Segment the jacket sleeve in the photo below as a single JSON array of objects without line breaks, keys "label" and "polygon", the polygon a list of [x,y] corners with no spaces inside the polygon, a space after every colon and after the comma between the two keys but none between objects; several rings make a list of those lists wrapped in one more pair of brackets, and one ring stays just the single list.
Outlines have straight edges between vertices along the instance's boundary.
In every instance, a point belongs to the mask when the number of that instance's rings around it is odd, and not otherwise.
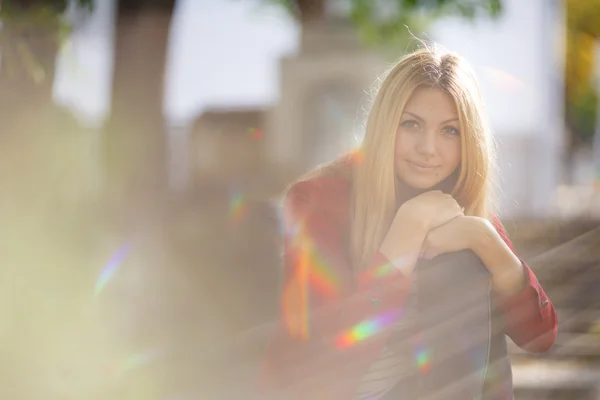
[{"label": "jacket sleeve", "polygon": [[388,332],[384,329],[400,317],[400,308],[409,289],[410,281],[381,254],[376,253],[367,268],[358,275],[353,275],[343,238],[347,232],[341,232],[340,223],[327,209],[319,206],[328,199],[320,199],[318,189],[310,181],[297,183],[289,191],[283,203],[284,277],[281,299],[280,320],[263,366],[261,385],[263,393],[280,392],[280,398],[288,398],[288,392],[302,390],[306,396],[308,388],[322,387],[318,392],[322,397],[337,380],[342,380],[344,385],[353,385],[348,379],[353,376],[360,378],[361,368],[365,368],[377,355],[385,342]]},{"label": "jacket sleeve", "polygon": [[[524,289],[518,294],[506,296],[495,293],[494,300],[496,305],[504,317],[505,325],[505,333],[522,349],[535,353],[542,353],[548,351],[554,343],[557,335],[558,319],[555,309],[533,272],[525,262],[521,261],[523,265],[526,281]],[[513,246],[506,233],[504,228],[498,218],[494,218],[493,224],[502,238],[513,251]]]}]

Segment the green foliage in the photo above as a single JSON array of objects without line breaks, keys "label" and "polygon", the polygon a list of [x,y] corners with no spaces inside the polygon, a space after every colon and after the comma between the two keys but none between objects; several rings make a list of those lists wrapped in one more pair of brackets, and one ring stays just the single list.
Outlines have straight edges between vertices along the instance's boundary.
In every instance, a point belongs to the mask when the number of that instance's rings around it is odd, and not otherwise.
[{"label": "green foliage", "polygon": [[[483,16],[494,18],[500,16],[503,10],[502,0],[347,0],[349,4],[349,12],[347,17],[356,27],[364,41],[370,45],[385,47],[399,43],[405,43],[411,36],[410,30],[421,32],[434,20],[446,16],[456,16],[471,21]],[[265,0],[266,2],[280,5],[297,18],[302,11],[303,3],[310,4],[310,2],[299,0]]]},{"label": "green foliage", "polygon": [[567,17],[566,36],[566,42],[565,105],[566,113],[572,128],[570,132],[573,136],[570,141],[576,146],[589,145],[593,137],[595,126],[598,120],[597,109],[598,94],[594,83],[596,44],[600,37],[600,0],[566,0]]},{"label": "green foliage", "polygon": [[502,5],[501,0],[390,0],[383,1],[363,0],[351,0],[351,10],[349,18],[357,27],[366,41],[371,44],[382,45],[387,45],[405,41],[410,35],[408,28],[420,30],[428,26],[432,21],[445,16],[455,16],[472,21],[476,18],[481,16],[498,17],[502,11]]},{"label": "green foliage", "polygon": [[[38,38],[42,37],[59,45],[70,35],[72,26],[63,18],[71,0],[0,0],[0,20],[4,28],[0,31],[0,43],[5,61],[5,67],[8,76],[15,76],[23,70],[34,82],[39,83],[46,80],[49,67],[54,61],[51,54],[36,54],[35,46],[31,46],[31,40],[34,36]],[[94,0],[72,0],[76,8],[90,12],[94,10]]]},{"label": "green foliage", "polygon": [[567,109],[571,116],[574,127],[576,130],[576,143],[582,145],[591,144],[595,132],[598,104],[598,95],[596,90],[590,85],[569,103]]},{"label": "green foliage", "polygon": [[[63,16],[69,4],[70,0],[29,0],[25,1],[13,0],[4,0],[0,2],[0,20],[3,24],[17,27],[17,26],[43,29],[54,32],[58,41],[61,42],[71,33],[71,26],[63,20]],[[89,12],[93,11],[95,0],[72,0],[74,5],[79,9],[84,10]]]},{"label": "green foliage", "polygon": [[[13,23],[44,24],[50,24],[54,23],[61,18],[63,14],[66,10],[69,4],[70,0],[30,0],[26,1],[12,0],[3,0],[0,4],[0,19],[5,23]],[[92,11],[94,6],[94,0],[72,0],[76,7],[83,10]]]}]

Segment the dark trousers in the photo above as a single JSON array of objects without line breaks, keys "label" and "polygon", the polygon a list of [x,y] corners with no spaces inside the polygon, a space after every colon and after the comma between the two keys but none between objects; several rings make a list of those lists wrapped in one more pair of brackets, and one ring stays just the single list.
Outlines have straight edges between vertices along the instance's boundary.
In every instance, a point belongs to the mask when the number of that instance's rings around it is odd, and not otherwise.
[{"label": "dark trousers", "polygon": [[401,380],[382,400],[426,399],[465,400],[482,398],[485,372],[489,361],[491,329],[491,317],[490,280],[489,274],[479,258],[472,251],[462,251],[440,255],[432,260],[420,260],[415,267],[416,281],[416,290],[415,303],[420,344],[417,350],[419,357],[413,361],[418,368],[414,375]]}]

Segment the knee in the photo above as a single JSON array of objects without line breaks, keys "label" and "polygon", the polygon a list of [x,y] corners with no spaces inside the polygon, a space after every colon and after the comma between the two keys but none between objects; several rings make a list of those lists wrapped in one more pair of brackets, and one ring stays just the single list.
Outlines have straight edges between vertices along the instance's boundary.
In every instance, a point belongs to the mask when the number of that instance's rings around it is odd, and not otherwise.
[{"label": "knee", "polygon": [[489,273],[481,260],[475,253],[470,250],[464,250],[456,252],[442,254],[427,262],[423,269],[424,270],[437,279],[446,279],[454,281],[468,281],[472,283],[479,282],[486,282],[489,278]]},{"label": "knee", "polygon": [[455,252],[442,254],[437,257],[432,261],[439,263],[458,265],[462,266],[466,266],[483,267],[483,264],[479,257],[471,250],[464,250]]}]

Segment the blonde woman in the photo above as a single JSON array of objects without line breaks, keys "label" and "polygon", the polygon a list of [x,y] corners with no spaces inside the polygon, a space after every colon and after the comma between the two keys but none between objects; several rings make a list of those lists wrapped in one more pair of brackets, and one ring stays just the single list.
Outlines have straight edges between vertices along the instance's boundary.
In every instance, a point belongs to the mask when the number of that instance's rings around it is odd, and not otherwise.
[{"label": "blonde woman", "polygon": [[506,350],[506,334],[525,351],[544,353],[555,343],[558,316],[531,269],[515,255],[510,242],[493,209],[490,194],[494,168],[491,135],[475,76],[462,57],[427,47],[408,55],[391,68],[377,91],[366,125],[365,137],[359,150],[312,172],[288,188],[283,204],[285,263],[281,321],[264,366],[263,394],[268,398],[345,400],[356,399],[513,399],[511,370]]}]

